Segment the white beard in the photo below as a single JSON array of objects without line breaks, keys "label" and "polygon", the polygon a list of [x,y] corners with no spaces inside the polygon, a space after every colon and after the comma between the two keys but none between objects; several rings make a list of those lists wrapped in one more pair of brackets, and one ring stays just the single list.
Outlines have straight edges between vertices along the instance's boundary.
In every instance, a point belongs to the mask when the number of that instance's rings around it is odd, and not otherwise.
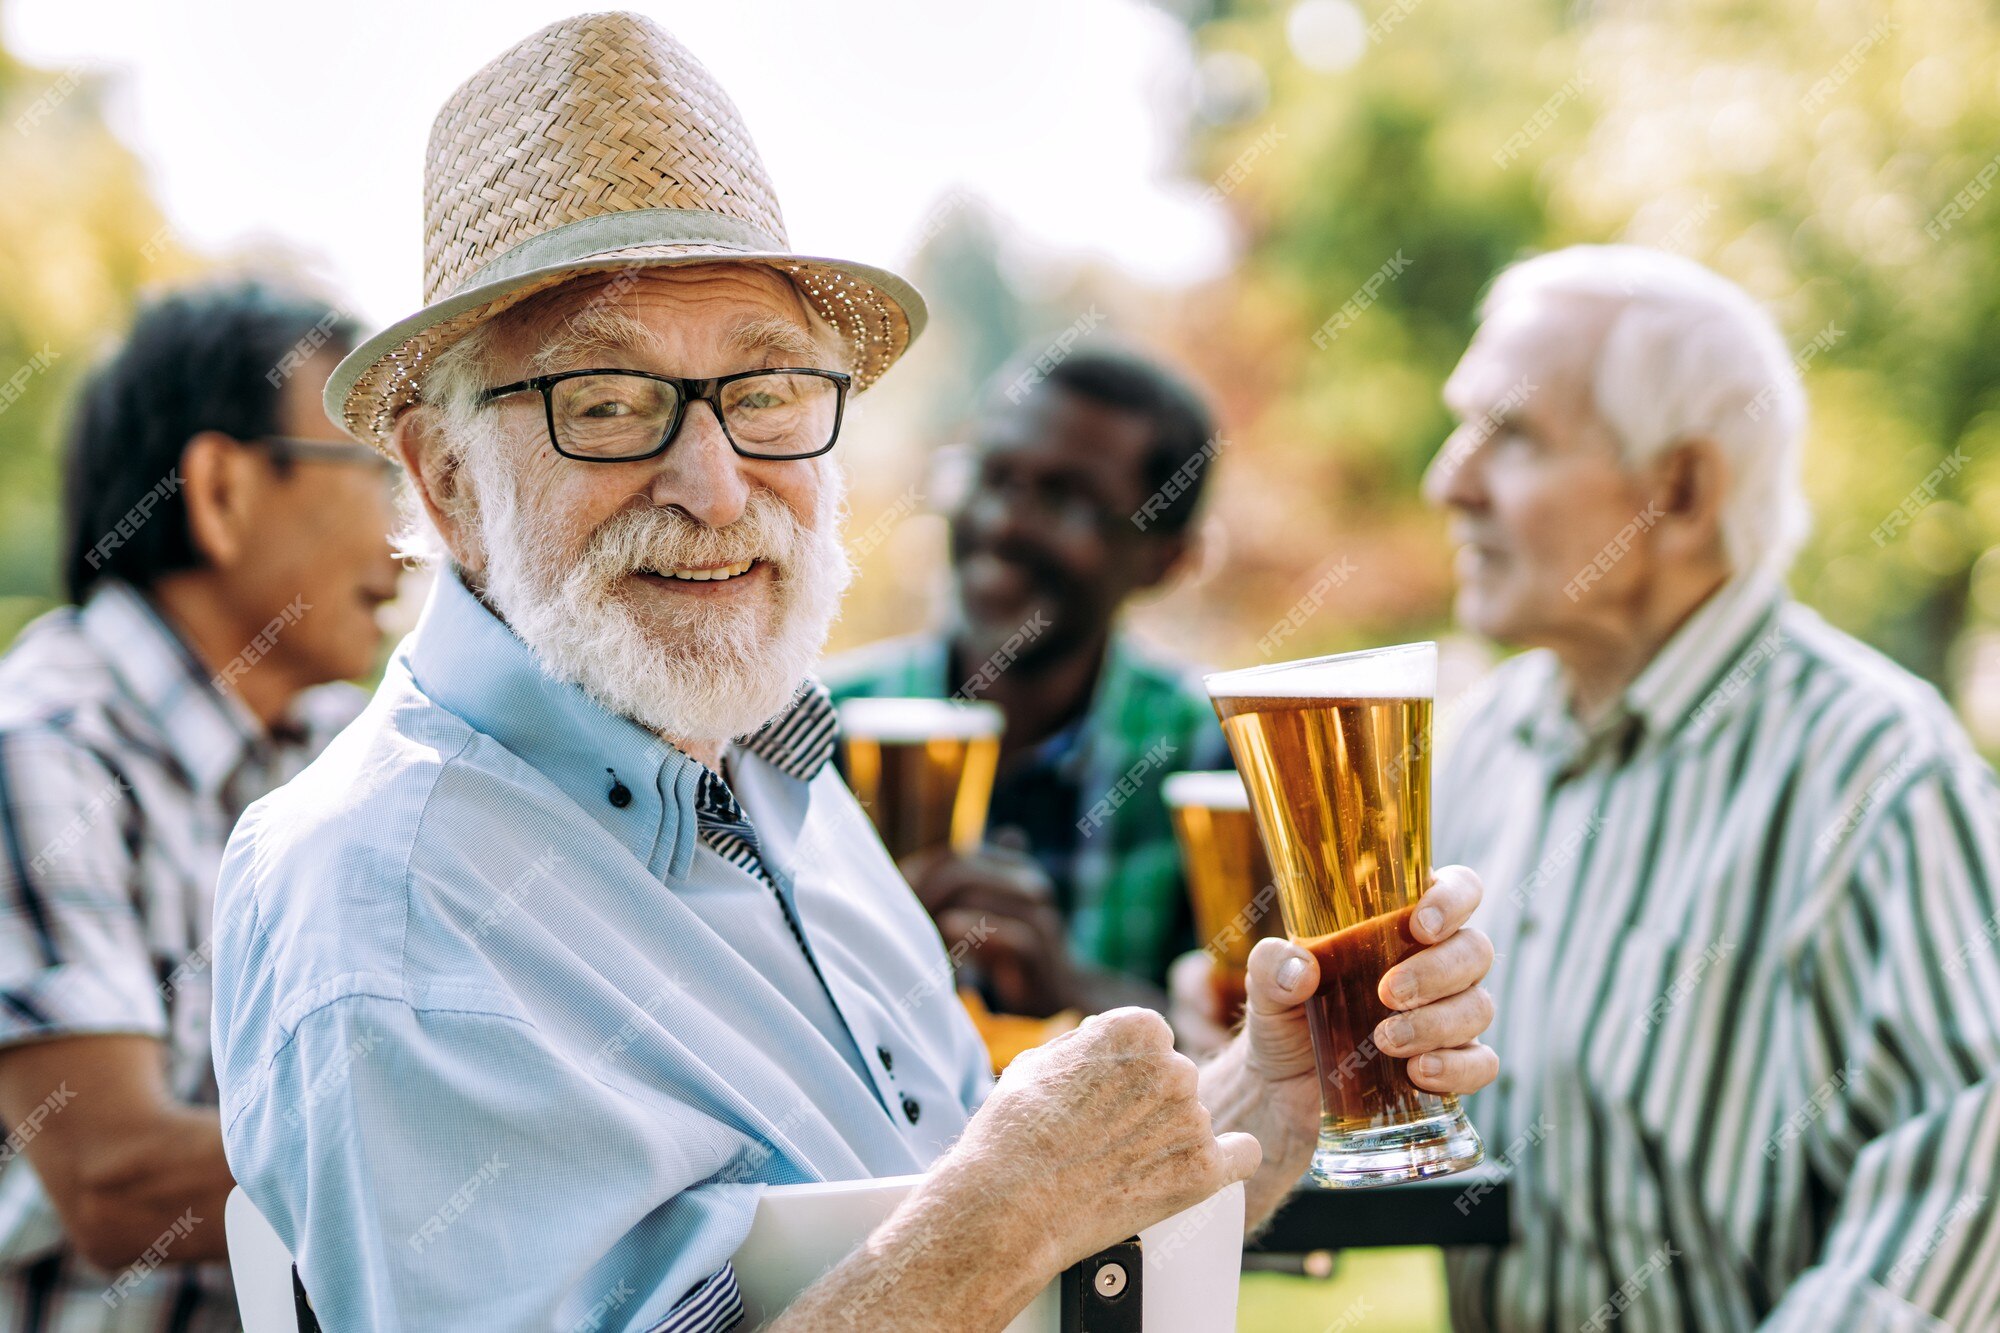
[{"label": "white beard", "polygon": [[[830,459],[811,460],[822,471],[818,511],[808,527],[768,488],[751,491],[742,517],[720,529],[665,509],[621,510],[591,534],[580,556],[567,557],[560,519],[523,510],[516,482],[489,438],[469,451],[480,538],[486,556],[483,593],[552,678],[575,683],[600,704],[664,737],[692,742],[723,741],[752,733],[791,704],[818,660],[853,569],[839,538],[843,478]],[[620,589],[635,570],[729,564],[753,556],[770,563],[770,594],[741,607],[690,598],[640,616]]]}]

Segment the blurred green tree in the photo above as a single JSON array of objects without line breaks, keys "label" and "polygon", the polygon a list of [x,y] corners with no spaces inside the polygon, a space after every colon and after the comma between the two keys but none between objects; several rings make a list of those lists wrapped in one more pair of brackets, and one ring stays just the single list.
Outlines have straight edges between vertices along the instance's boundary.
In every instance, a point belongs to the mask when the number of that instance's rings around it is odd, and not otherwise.
[{"label": "blurred green tree", "polygon": [[[1191,173],[1215,181],[1243,235],[1243,267],[1205,309],[1229,335],[1206,342],[1237,365],[1218,376],[1263,382],[1227,467],[1284,479],[1295,521],[1232,523],[1232,559],[1248,578],[1230,584],[1248,640],[1335,551],[1351,554],[1356,572],[1286,652],[1440,628],[1448,617],[1448,579],[1438,521],[1419,507],[1415,484],[1449,424],[1436,394],[1468,337],[1481,290],[1508,260],[1573,242],[1624,239],[1671,248],[1719,269],[1770,304],[1795,345],[1813,405],[1806,470],[1818,524],[1792,582],[1802,599],[1940,684],[1961,631],[2000,612],[2000,538],[2000,56],[2000,12],[1969,0],[1876,4],[1830,0],[1691,0],[1647,6],[1519,0],[1501,12],[1476,0],[1243,0],[1215,6],[1195,28],[1203,82],[1243,86],[1246,66],[1261,72],[1264,99],[1214,99],[1233,113],[1196,122]],[[1326,321],[1364,290],[1374,302],[1343,325]],[[1270,496],[1242,481],[1222,489],[1246,507]],[[1890,519],[1908,499],[1914,520]]]},{"label": "blurred green tree", "polygon": [[123,326],[141,289],[191,273],[196,265],[173,238],[150,195],[139,162],[104,124],[99,77],[81,69],[43,70],[23,65],[0,48],[0,178],[8,183],[0,195],[0,646],[10,641],[23,623],[57,601],[58,443],[70,389],[106,337]]}]

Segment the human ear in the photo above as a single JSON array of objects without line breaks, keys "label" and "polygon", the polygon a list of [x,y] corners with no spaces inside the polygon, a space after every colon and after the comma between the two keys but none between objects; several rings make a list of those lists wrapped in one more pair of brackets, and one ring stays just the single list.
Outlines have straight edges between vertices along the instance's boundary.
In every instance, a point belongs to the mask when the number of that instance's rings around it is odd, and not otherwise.
[{"label": "human ear", "polygon": [[462,461],[447,445],[441,415],[433,408],[421,405],[405,411],[395,421],[390,438],[391,450],[401,459],[418,502],[443,541],[454,563],[472,574],[482,570],[486,559],[476,524],[476,508]]}]

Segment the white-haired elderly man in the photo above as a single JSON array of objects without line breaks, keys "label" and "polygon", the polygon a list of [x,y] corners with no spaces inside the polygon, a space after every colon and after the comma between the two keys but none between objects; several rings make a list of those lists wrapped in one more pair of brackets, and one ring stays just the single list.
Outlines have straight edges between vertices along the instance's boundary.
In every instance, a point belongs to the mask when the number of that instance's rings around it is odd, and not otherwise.
[{"label": "white-haired elderly man", "polygon": [[[1316,1134],[1318,1089],[1300,1005],[1318,984],[1309,954],[1274,940],[1254,957],[1247,1033],[1198,1071],[1151,1012],[1113,1011],[1021,1059],[994,1085],[935,929],[828,761],[836,724],[811,670],[848,574],[837,531],[842,482],[830,459],[848,387],[876,378],[922,323],[917,294],[879,269],[790,254],[764,172],[730,102],[684,50],[647,21],[612,13],[553,24],[499,57],[449,100],[432,135],[426,185],[428,307],[357,349],[328,384],[329,412],[359,438],[395,451],[450,561],[367,713],[306,775],[249,811],[230,845],[217,912],[215,1039],[228,1158],[241,1185],[295,1252],[309,1297],[330,1330],[685,1330],[729,1327],[742,1309],[731,1263],[765,1184],[928,1172],[895,1213],[777,1320],[783,1329],[999,1329],[1063,1268],[1241,1179],[1254,1225],[1301,1176]],[[1470,872],[1446,871],[1427,895],[1427,946],[1386,976],[1425,997],[1386,1046],[1426,1088],[1469,1092],[1491,1080],[1485,938],[1459,928],[1480,896]]]},{"label": "white-haired elderly man", "polygon": [[1806,525],[1798,478],[1805,398],[1771,318],[1737,287],[1689,260],[1631,247],[1575,247],[1529,260],[1501,274],[1444,397],[1462,424],[1438,454],[1426,490],[1451,512],[1462,622],[1493,639],[1537,649],[1503,665],[1460,713],[1437,783],[1439,856],[1476,866],[1493,892],[1478,918],[1496,940],[1497,1046],[1507,1070],[1470,1108],[1490,1150],[1512,1168],[1516,1240],[1506,1249],[1453,1255],[1453,1317],[1461,1329],[2000,1329],[2000,1229],[1989,1197],[2000,1162],[2000,962],[1993,951],[2000,817],[1994,781],[1935,691],[1785,597],[1782,580]]}]

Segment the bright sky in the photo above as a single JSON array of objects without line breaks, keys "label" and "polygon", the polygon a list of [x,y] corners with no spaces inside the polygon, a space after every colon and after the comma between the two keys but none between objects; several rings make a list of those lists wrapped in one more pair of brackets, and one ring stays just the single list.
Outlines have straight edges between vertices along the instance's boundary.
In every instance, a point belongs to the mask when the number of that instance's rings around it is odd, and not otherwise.
[{"label": "bright sky", "polygon": [[[987,198],[1037,249],[1107,258],[1146,280],[1171,283],[1206,278],[1227,263],[1227,224],[1175,164],[1193,79],[1185,29],[1141,0],[1020,0],[974,6],[909,0],[642,0],[638,4],[702,57],[742,110],[777,183],[795,247],[894,267],[906,261],[936,203],[957,187]],[[6,41],[19,58],[55,70],[77,67],[114,76],[113,126],[142,157],[171,225],[194,247],[211,253],[278,240],[305,257],[368,321],[387,322],[419,305],[421,159],[429,124],[443,98],[487,59],[543,24],[589,6],[560,0],[352,0],[338,4],[275,4],[263,0],[9,0],[1,13]]]}]

